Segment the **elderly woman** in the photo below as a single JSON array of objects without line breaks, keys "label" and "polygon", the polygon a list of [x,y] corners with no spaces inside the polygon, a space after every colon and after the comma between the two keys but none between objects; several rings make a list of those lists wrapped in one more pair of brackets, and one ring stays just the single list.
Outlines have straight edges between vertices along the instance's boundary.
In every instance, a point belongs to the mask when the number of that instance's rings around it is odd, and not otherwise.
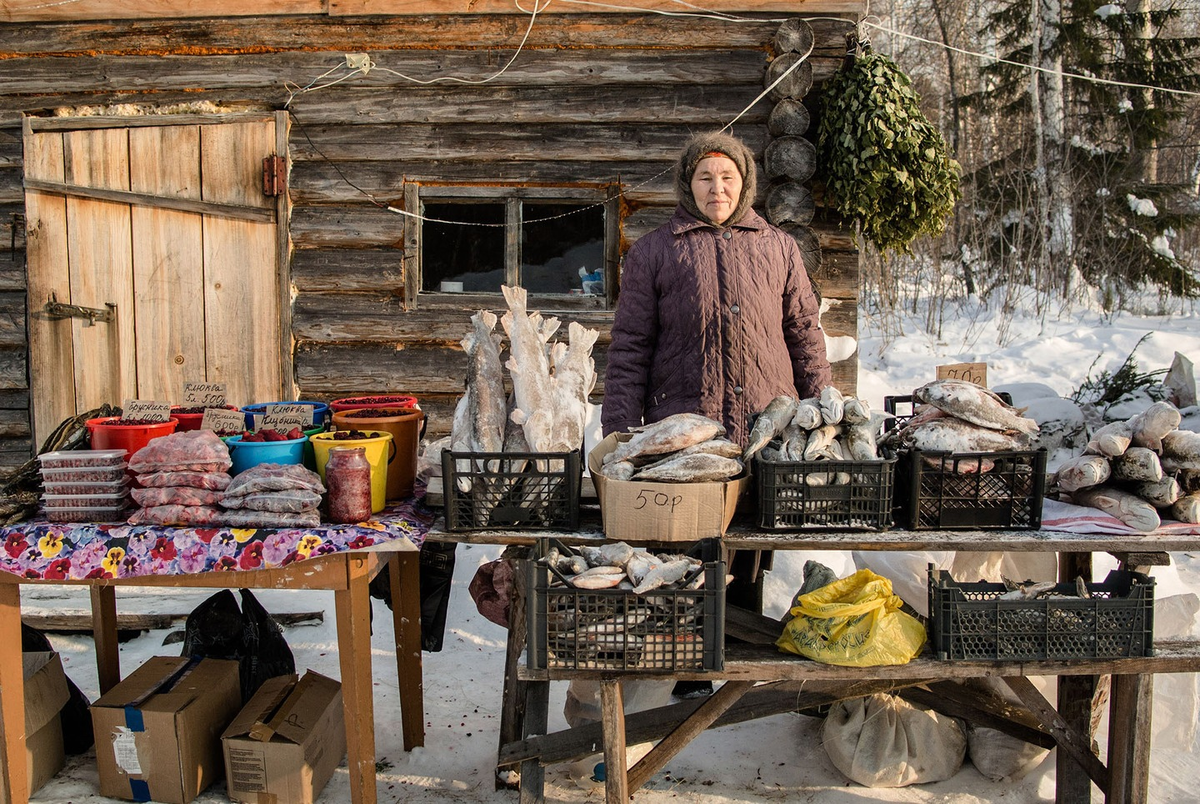
[{"label": "elderly woman", "polygon": [[[728,438],[745,447],[752,418],[776,396],[812,397],[832,381],[816,300],[797,244],[787,233],[771,225],[751,209],[757,182],[751,150],[735,137],[716,132],[691,136],[676,164],[677,209],[669,222],[638,240],[626,255],[608,357],[601,425],[606,435],[682,412],[699,413],[724,423]],[[771,555],[740,550],[728,558],[735,579],[727,591],[728,603],[761,611],[760,571],[770,567]],[[674,692],[687,696],[712,692],[709,682],[679,682]]]}]

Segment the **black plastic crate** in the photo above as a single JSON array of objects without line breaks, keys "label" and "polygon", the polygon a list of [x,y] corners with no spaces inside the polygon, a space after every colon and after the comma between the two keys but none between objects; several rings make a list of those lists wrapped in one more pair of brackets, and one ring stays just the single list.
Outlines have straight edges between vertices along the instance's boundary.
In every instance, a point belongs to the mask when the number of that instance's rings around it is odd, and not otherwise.
[{"label": "black plastic crate", "polygon": [[1154,655],[1153,630],[1154,579],[1139,572],[1111,571],[1103,583],[1087,583],[1090,598],[1077,597],[1075,583],[1058,583],[1053,591],[1061,596],[1022,600],[999,599],[1007,591],[1003,583],[956,583],[948,573],[929,567],[930,634],[933,652],[942,660],[1022,660],[1137,657]]},{"label": "black plastic crate", "polygon": [[900,451],[896,472],[896,523],[911,530],[934,529],[1036,529],[1040,527],[1046,480],[1046,449],[1019,451],[973,453],[933,452],[912,449]]},{"label": "black plastic crate", "polygon": [[[566,584],[542,562],[529,561],[527,609],[528,631],[527,665],[533,669],[596,670],[654,673],[719,670],[724,669],[725,561],[715,560],[705,561],[699,570],[705,576],[701,589],[657,589],[641,595],[617,588],[594,590],[577,589]],[[574,552],[553,540],[539,540],[536,557],[544,556],[549,541],[565,556]]]},{"label": "black plastic crate", "polygon": [[507,452],[493,453],[453,452],[448,450],[442,453],[444,510],[447,531],[458,531],[481,529],[549,529],[576,530],[579,525],[580,510],[581,456],[579,450],[562,453]]},{"label": "black plastic crate", "polygon": [[883,530],[892,526],[895,458],[869,461],[818,460],[814,461],[771,461],[755,457],[754,470],[758,492],[758,521],[760,527],[768,530],[833,529]]}]

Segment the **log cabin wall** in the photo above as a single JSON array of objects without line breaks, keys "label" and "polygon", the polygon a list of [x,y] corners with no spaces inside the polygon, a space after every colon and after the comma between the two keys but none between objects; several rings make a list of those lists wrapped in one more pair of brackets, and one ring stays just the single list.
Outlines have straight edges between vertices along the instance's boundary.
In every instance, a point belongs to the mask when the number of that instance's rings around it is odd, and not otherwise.
[{"label": "log cabin wall", "polygon": [[[282,109],[292,90],[310,84],[353,53],[369,53],[378,68],[325,88],[295,95],[290,104],[291,319],[295,392],[302,400],[399,391],[417,395],[430,416],[430,435],[447,432],[467,366],[458,343],[477,308],[504,309],[500,296],[415,294],[406,272],[405,220],[380,206],[405,207],[404,183],[580,187],[619,195],[619,252],[669,217],[675,204],[669,167],[687,134],[721,127],[746,110],[733,128],[761,157],[772,140],[767,118],[784,102],[777,94],[745,109],[765,88],[782,20],[808,17],[816,38],[810,61],[812,94],[839,65],[845,53],[845,35],[862,9],[858,3],[830,0],[817,3],[739,2],[714,5],[738,13],[739,21],[642,13],[550,12],[531,20],[507,2],[390,2],[367,4],[389,15],[355,16],[359,4],[310,1],[264,4],[278,13],[254,17],[225,0],[205,5],[207,18],[165,18],[150,0],[87,4],[92,15],[108,12],[105,20],[80,20],[76,7],[16,2],[0,12],[0,314],[0,466],[16,466],[30,455],[25,293],[21,127],[23,114],[52,114],[55,108],[117,104],[214,106],[231,112]],[[821,319],[830,337],[856,338],[858,255],[848,230],[818,206],[809,237],[821,246],[810,272],[828,308]],[[595,356],[602,384],[611,313],[603,297],[533,297],[530,306],[601,330]],[[835,364],[835,380],[847,393],[855,391],[857,352]],[[396,74],[422,79],[455,76],[476,81],[417,84]],[[768,182],[760,179],[760,212]]]}]

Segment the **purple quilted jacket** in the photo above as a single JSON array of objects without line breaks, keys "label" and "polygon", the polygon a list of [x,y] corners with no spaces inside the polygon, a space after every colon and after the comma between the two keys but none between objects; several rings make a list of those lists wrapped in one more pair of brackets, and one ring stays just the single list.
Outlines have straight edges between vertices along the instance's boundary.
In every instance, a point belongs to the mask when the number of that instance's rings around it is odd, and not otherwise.
[{"label": "purple quilted jacket", "polygon": [[718,228],[697,219],[679,207],[668,223],[637,240],[626,256],[608,356],[601,423],[606,434],[682,412],[697,412],[723,422],[731,439],[746,444],[749,417],[763,410],[773,397],[785,394],[805,399],[832,382],[817,303],[799,249],[791,237],[752,211],[732,227]]}]

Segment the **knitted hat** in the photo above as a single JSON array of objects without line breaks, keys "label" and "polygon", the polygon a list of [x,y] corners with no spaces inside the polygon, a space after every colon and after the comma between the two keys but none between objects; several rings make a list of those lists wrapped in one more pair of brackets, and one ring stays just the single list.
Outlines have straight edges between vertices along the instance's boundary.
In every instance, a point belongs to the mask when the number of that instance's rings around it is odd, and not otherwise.
[{"label": "knitted hat", "polygon": [[714,153],[725,155],[734,162],[743,180],[742,191],[736,207],[728,219],[720,225],[727,226],[733,225],[743,218],[754,202],[756,190],[756,169],[752,153],[748,147],[734,136],[718,132],[710,132],[692,135],[685,144],[676,164],[676,190],[679,202],[690,214],[702,221],[708,221],[709,217],[698,209],[691,188],[691,180],[700,161]]}]

